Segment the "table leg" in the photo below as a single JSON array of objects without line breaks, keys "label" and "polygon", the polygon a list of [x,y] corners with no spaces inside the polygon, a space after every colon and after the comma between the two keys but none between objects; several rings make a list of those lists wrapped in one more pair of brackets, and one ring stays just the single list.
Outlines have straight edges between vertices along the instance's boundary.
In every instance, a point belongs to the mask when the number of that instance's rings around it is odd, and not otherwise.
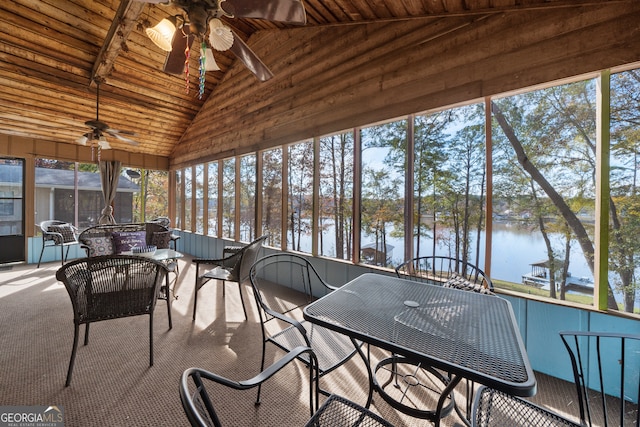
[{"label": "table leg", "polygon": [[165,276],[166,280],[165,292],[165,296],[167,303],[168,318],[169,324],[169,329],[172,329],[172,325],[170,301],[170,284],[169,273],[167,272]]},{"label": "table leg", "polygon": [[[370,359],[370,353],[368,349],[368,356],[364,354],[360,346],[354,338],[351,338],[351,340],[356,349],[356,350],[364,362],[367,370],[369,381],[369,389],[367,401],[365,405],[366,409],[370,408],[372,401],[373,397],[374,383],[374,379]],[[367,343],[367,347],[369,350],[369,346]]]},{"label": "table leg", "polygon": [[[449,384],[445,388],[442,393],[438,401],[434,421],[434,427],[439,427],[442,416],[441,416],[445,401],[461,380],[463,378],[459,375],[455,375],[451,377]],[[452,405],[456,406],[455,399]],[[452,399],[456,398],[452,395]]]}]

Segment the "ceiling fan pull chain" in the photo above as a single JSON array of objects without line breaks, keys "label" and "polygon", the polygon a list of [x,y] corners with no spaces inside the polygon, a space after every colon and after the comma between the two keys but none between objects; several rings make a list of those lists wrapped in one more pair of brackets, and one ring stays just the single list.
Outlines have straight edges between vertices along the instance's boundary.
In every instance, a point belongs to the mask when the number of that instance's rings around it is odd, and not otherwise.
[{"label": "ceiling fan pull chain", "polygon": [[207,47],[204,41],[202,41],[201,45],[199,75],[199,90],[198,99],[202,99],[204,93],[205,87],[205,77],[206,69],[205,65],[206,59],[206,51]]},{"label": "ceiling fan pull chain", "polygon": [[185,53],[185,90],[188,95],[189,92],[189,70],[190,52],[190,48],[188,43],[186,44]]}]

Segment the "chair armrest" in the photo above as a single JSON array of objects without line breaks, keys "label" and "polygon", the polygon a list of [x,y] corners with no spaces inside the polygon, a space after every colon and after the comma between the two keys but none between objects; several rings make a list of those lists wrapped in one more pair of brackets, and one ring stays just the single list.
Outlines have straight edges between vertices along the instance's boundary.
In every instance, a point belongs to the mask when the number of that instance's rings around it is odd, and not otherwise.
[{"label": "chair armrest", "polygon": [[[181,377],[180,390],[180,398],[186,414],[193,425],[210,425],[200,415],[206,410],[210,419],[217,425],[221,424],[219,420],[206,389],[203,378],[230,388],[238,390],[246,390],[260,385],[269,379],[291,362],[304,353],[308,353],[309,365],[309,394],[310,414],[318,407],[319,383],[313,379],[318,377],[317,358],[312,349],[308,347],[301,346],[295,348],[253,378],[242,381],[235,381],[203,369],[197,368],[190,368],[184,371]],[[189,379],[192,379],[199,398],[192,397],[189,387]],[[194,399],[200,400],[198,404]]]},{"label": "chair armrest", "polygon": [[198,266],[203,264],[208,265],[208,264],[226,267],[234,265],[236,261],[241,255],[241,253],[237,253],[225,258],[210,259],[204,258],[192,258],[192,262],[198,265]]},{"label": "chair armrest", "polygon": [[317,361],[314,351],[309,347],[299,346],[290,351],[283,357],[252,378],[246,380],[240,381],[233,380],[206,370],[198,368],[191,368],[185,371],[182,375],[182,380],[183,388],[185,388],[189,377],[192,373],[197,372],[200,377],[237,390],[246,390],[257,386],[263,383],[285,367],[289,363],[297,358],[304,353],[308,353],[310,357],[314,362],[314,370],[317,365]]},{"label": "chair armrest", "polygon": [[57,232],[49,231],[42,230],[43,241],[44,240],[50,240],[55,241],[57,237],[61,243],[63,241],[63,237],[61,233]]},{"label": "chair armrest", "polygon": [[289,317],[279,312],[273,310],[267,307],[263,307],[265,312],[273,317],[290,324],[298,330],[304,338],[307,345],[310,346],[310,342],[307,335],[307,331],[301,323],[295,319]]},{"label": "chair armrest", "polygon": [[324,286],[328,289],[332,291],[334,291],[338,289],[339,287],[331,285],[323,281]]},{"label": "chair armrest", "polygon": [[90,255],[90,248],[86,245],[81,243],[80,246],[80,248],[84,250],[86,253],[87,257],[91,256]]}]

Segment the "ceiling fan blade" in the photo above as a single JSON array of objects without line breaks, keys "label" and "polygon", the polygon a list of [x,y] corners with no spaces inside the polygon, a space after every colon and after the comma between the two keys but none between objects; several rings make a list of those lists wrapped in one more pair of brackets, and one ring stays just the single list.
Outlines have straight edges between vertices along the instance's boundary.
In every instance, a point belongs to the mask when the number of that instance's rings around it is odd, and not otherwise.
[{"label": "ceiling fan blade", "polygon": [[240,18],[254,18],[293,24],[306,25],[306,15],[303,3],[299,0],[227,0],[220,2],[220,7],[227,13]]},{"label": "ceiling fan blade", "polygon": [[182,75],[185,69],[185,50],[188,45],[190,47],[195,37],[194,35],[190,34],[189,26],[185,25],[182,29],[177,29],[172,40],[172,50],[168,53],[163,67],[163,71],[169,74]]},{"label": "ceiling fan blade", "polygon": [[273,73],[269,69],[246,44],[241,38],[234,33],[234,38],[233,43],[230,49],[239,60],[243,62],[250,71],[255,74],[258,79],[263,82],[268,80],[273,77]]},{"label": "ceiling fan blade", "polygon": [[136,146],[138,145],[138,142],[134,140],[127,137],[123,136],[123,134],[131,135],[133,136],[136,134],[132,132],[123,131],[119,131],[111,129],[110,129],[105,132],[119,140],[120,140]]}]

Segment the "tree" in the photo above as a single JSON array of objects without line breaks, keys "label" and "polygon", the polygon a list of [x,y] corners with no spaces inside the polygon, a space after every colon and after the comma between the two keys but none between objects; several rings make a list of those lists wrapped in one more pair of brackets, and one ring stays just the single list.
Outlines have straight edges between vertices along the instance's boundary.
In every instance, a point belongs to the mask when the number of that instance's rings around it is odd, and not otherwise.
[{"label": "tree", "polygon": [[[484,126],[482,122],[484,115],[482,106],[475,105],[461,108],[456,113],[461,117],[465,117],[465,126],[458,130],[449,145],[449,151],[447,167],[451,177],[450,186],[445,190],[451,203],[452,223],[447,225],[452,226],[455,231],[455,257],[467,263],[471,254],[471,228],[473,223],[481,227],[483,215],[483,204],[485,168],[485,147]],[[476,252],[476,266],[478,263],[478,253]],[[478,234],[476,241],[480,241],[478,228]]]},{"label": "tree", "polygon": [[375,240],[373,264],[377,265],[386,266],[389,255],[387,251],[387,226],[400,220],[398,216],[402,216],[402,199],[399,193],[399,188],[402,188],[397,179],[391,178],[389,172],[384,170],[376,170],[368,168],[363,171],[362,218],[362,226],[364,231],[368,234],[374,235]]},{"label": "tree", "polygon": [[[559,164],[576,172],[578,176],[586,170],[582,167],[584,163],[591,164],[590,155],[595,155],[595,144],[591,147],[592,141],[589,126],[589,114],[577,109],[576,104],[585,105],[585,103],[564,103],[560,101],[565,94],[570,98],[585,98],[585,89],[570,87],[566,93],[562,93],[563,87],[558,87],[549,92],[537,91],[536,114],[530,112],[521,115],[526,124],[522,127],[529,142],[529,148],[534,154],[553,148],[554,155],[546,156],[544,161]],[[565,198],[532,161],[524,145],[497,102],[492,102],[492,113],[514,151],[517,161],[549,198],[575,235],[581,247],[587,263],[592,272],[594,268],[594,251],[591,239],[582,223],[571,209]],[[611,287],[609,285],[608,296],[608,306],[612,309],[618,309]],[[583,146],[572,149],[576,142],[583,142]],[[582,154],[580,158],[573,157],[577,154]],[[546,137],[540,137],[542,132]],[[563,172],[562,168],[555,169]],[[550,135],[553,141],[549,141]]]},{"label": "tree", "polygon": [[256,213],[255,209],[256,183],[256,154],[241,157],[240,162],[240,191],[238,195],[240,198],[240,224],[237,225],[240,228],[241,240],[248,241],[252,241],[256,238],[255,233],[255,221]]},{"label": "tree", "polygon": [[288,198],[289,204],[288,210],[289,214],[289,220],[291,248],[300,251],[301,249],[301,236],[303,233],[307,235],[310,234],[310,223],[306,218],[312,217],[312,205],[311,200],[313,185],[313,143],[308,141],[290,146],[289,149],[288,178],[289,194]]},{"label": "tree", "polygon": [[[435,228],[435,216],[437,211],[436,196],[437,178],[445,176],[444,167],[448,158],[447,150],[443,149],[449,144],[445,129],[456,119],[452,109],[426,115],[417,116],[414,121],[414,150],[415,154],[414,169],[414,235],[416,256],[422,256],[421,242],[423,237],[428,237],[429,226],[425,219],[430,208]],[[435,229],[433,235],[434,246],[431,252],[435,254]]]},{"label": "tree", "polygon": [[[349,132],[331,136],[320,139],[320,217],[321,227],[326,214],[331,220],[334,226],[336,258],[349,259],[351,251],[351,209],[353,174],[353,133]],[[321,238],[320,253],[324,253],[322,240]]]},{"label": "tree", "polygon": [[263,152],[263,187],[262,225],[263,233],[269,235],[268,244],[275,247],[280,247],[282,242],[282,178],[282,149],[275,149]]}]

